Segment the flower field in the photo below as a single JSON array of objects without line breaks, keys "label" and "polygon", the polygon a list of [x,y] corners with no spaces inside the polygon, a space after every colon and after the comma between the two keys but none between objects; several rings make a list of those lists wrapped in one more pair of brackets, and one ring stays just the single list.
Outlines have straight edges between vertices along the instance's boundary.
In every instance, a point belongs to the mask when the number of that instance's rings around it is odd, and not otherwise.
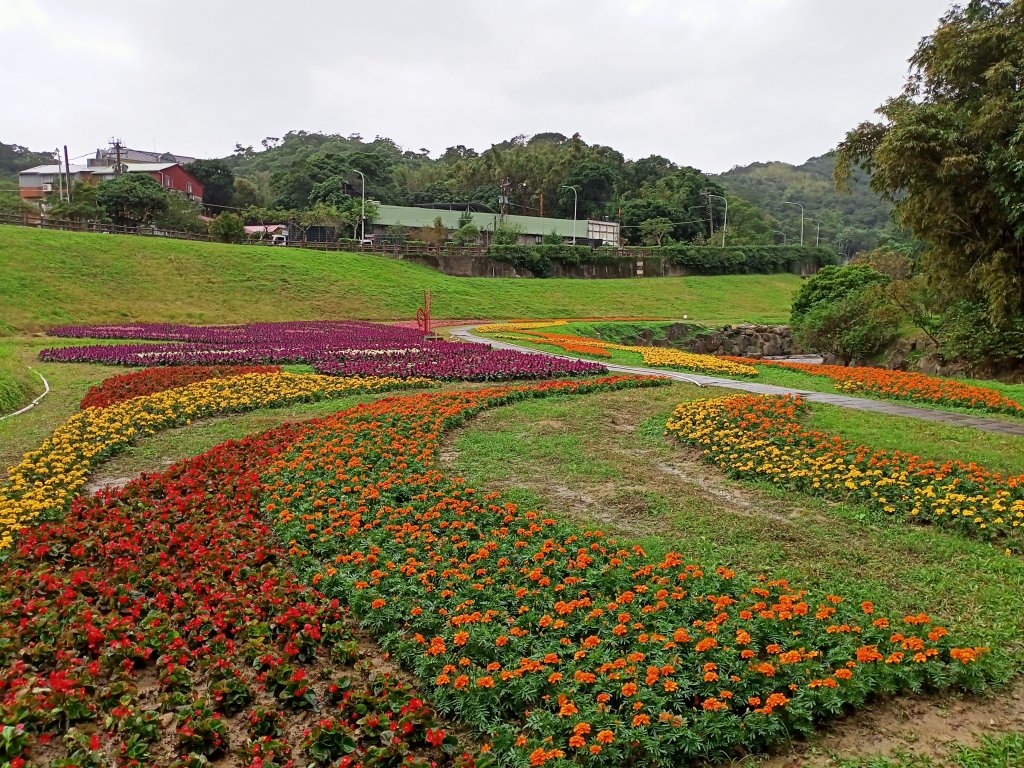
[{"label": "flower field", "polygon": [[425,704],[421,694],[370,664],[352,632],[346,606],[299,581],[285,552],[259,514],[259,468],[293,440],[299,428],[288,425],[261,436],[227,444],[158,475],[146,475],[121,490],[77,499],[65,519],[24,530],[0,572],[0,765],[11,766],[244,766],[248,768],[283,768],[287,766],[474,766],[475,762]]},{"label": "flower field", "polygon": [[490,324],[478,326],[478,332],[515,340],[523,340],[555,347],[567,352],[584,354],[608,358],[613,350],[631,352],[641,355],[644,363],[651,366],[674,368],[714,375],[722,374],[732,376],[749,377],[758,375],[750,361],[740,361],[712,355],[696,354],[668,347],[638,346],[619,344],[582,336],[541,331],[540,328],[564,325],[566,320],[556,321]]},{"label": "flower field", "polygon": [[210,379],[223,378],[253,373],[276,373],[281,371],[277,366],[177,366],[149,368],[107,378],[99,384],[91,387],[82,400],[80,406],[83,410],[92,407],[104,407],[140,396],[152,394]]},{"label": "flower field", "polygon": [[904,452],[877,450],[803,427],[799,421],[803,401],[794,398],[744,395],[682,403],[667,423],[668,432],[701,449],[704,458],[738,477],[755,477],[818,495],[856,500],[890,514],[903,515],[910,521],[935,524],[998,543],[1009,554],[1024,554],[1024,474],[1008,478],[975,464],[950,461],[939,464]]},{"label": "flower field", "polygon": [[601,374],[607,370],[594,362],[558,360],[539,355],[493,349],[487,346],[424,338],[422,332],[408,327],[356,321],[310,322],[262,323],[237,326],[195,326],[164,324],[146,324],[119,326],[68,326],[51,329],[50,335],[80,338],[130,339],[164,342],[74,346],[41,350],[39,359],[52,362],[86,362],[131,366],[201,366],[300,363],[312,365],[317,372],[338,376],[428,377],[438,379],[492,381]]},{"label": "flower field", "polygon": [[312,374],[264,373],[250,374],[223,379],[209,379],[150,395],[145,395],[101,408],[89,408],[70,417],[37,450],[27,453],[18,465],[10,469],[7,479],[0,487],[0,552],[11,545],[13,531],[36,518],[51,516],[65,510],[97,463],[142,436],[175,426],[186,424],[197,418],[241,412],[261,408],[427,384],[424,379],[366,378],[355,377],[343,379]]},{"label": "flower field", "polygon": [[[979,689],[992,672],[987,649],[964,645],[929,615],[882,616],[872,604],[692,562],[678,552],[652,559],[640,547],[622,548],[595,530],[582,531],[446,476],[434,464],[441,433],[481,409],[524,397],[586,391],[595,385],[583,382],[560,383],[393,397],[350,409],[312,424],[289,449],[278,454],[264,475],[265,509],[317,588],[347,604],[387,651],[414,671],[439,711],[469,724],[483,735],[501,765],[666,766],[773,745],[879,693],[950,686]],[[609,379],[602,386],[636,386],[646,380]]]},{"label": "flower field", "polygon": [[730,357],[726,359],[742,364],[776,366],[828,378],[834,382],[837,389],[851,394],[943,406],[952,406],[1024,417],[1024,406],[994,389],[921,373],[885,369],[867,366],[852,367]]},{"label": "flower field", "polygon": [[[44,359],[157,366],[109,378],[89,390],[77,411],[10,471],[0,490],[0,766],[139,766],[279,768],[673,767],[767,750],[883,694],[948,689],[979,691],[1005,676],[1000,656],[917,608],[894,614],[877,608],[888,596],[796,584],[661,550],[656,556],[473,486],[441,470],[436,460],[444,433],[484,409],[524,400],[668,385],[664,377],[586,376],[606,369],[598,364],[425,339],[413,328],[351,322],[215,327],[168,325],[67,327],[59,335],[156,342],[44,350]],[[992,539],[1009,552],[1023,552],[1024,477],[1005,478],[976,465],[929,463],[899,452],[875,451],[800,427],[798,401],[739,396],[687,403],[677,409],[668,429],[732,471],[840,497]],[[440,380],[508,382],[519,378],[545,381],[392,395],[321,418],[232,441],[119,489],[80,496],[91,471],[140,437],[199,419],[303,402],[431,386]],[[648,364],[743,376],[757,371],[743,363],[663,348],[626,346],[546,331],[545,322],[491,325],[485,330],[593,355],[636,350]],[[276,363],[313,365],[314,374],[281,372]]]}]

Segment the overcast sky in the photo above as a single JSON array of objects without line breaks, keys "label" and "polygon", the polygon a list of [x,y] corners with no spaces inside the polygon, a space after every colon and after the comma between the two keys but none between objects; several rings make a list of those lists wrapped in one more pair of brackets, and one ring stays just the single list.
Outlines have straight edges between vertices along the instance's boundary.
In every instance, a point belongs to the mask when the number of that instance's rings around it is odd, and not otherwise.
[{"label": "overcast sky", "polygon": [[780,160],[797,163],[828,150],[904,83],[909,55],[951,4],[945,0],[381,0],[313,0],[225,2],[221,0],[0,0],[0,140],[42,149],[68,144],[72,156],[89,153],[118,135],[128,146],[200,156],[224,156],[239,142],[259,148],[260,139],[296,130],[389,137],[407,149],[428,148],[434,156],[455,143],[482,149],[516,135],[555,131],[614,147],[633,159],[656,153],[713,173],[755,161]]}]

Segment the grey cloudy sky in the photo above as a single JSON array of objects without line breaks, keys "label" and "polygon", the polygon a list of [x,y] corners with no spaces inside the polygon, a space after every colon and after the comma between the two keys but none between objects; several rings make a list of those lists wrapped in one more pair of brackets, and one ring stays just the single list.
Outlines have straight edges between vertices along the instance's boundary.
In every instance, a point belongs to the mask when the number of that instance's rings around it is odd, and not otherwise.
[{"label": "grey cloudy sky", "polygon": [[117,135],[129,146],[204,156],[229,155],[237,141],[246,145],[293,130],[388,136],[407,149],[429,148],[434,155],[457,143],[481,149],[518,134],[554,131],[613,146],[634,159],[654,153],[713,172],[764,159],[798,163],[828,150],[903,84],[909,55],[951,4],[945,0],[566,0],[319,0],[224,2],[217,0],[0,0],[0,140],[43,149],[67,143],[73,156],[87,153]]}]

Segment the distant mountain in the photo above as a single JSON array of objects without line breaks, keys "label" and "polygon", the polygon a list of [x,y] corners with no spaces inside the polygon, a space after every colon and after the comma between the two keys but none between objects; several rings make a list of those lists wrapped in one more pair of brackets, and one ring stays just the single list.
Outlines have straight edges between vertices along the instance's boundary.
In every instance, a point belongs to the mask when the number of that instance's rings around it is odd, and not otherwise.
[{"label": "distant mountain", "polygon": [[813,244],[817,228],[814,220],[820,221],[822,241],[835,242],[838,249],[850,255],[858,251],[872,248],[886,240],[907,241],[908,235],[900,231],[891,218],[891,205],[870,190],[868,175],[858,171],[846,192],[837,192],[832,180],[834,164],[831,154],[812,158],[799,166],[781,162],[754,163],[748,166],[736,167],[713,178],[728,191],[751,202],[771,215],[791,243],[798,239],[800,232],[800,208],[784,203],[789,201],[803,204],[805,213],[805,243]]}]

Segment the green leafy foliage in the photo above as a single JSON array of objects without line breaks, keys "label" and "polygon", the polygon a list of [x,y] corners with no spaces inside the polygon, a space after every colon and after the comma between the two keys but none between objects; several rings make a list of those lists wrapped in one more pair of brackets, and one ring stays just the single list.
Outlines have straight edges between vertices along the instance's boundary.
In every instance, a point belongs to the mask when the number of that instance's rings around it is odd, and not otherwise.
[{"label": "green leafy foliage", "polygon": [[212,238],[221,242],[232,243],[239,243],[243,241],[245,237],[245,231],[243,222],[241,218],[235,214],[231,213],[223,213],[213,218],[209,225],[209,233]]},{"label": "green leafy foliage", "polygon": [[899,331],[899,314],[882,289],[890,280],[887,276],[864,265],[827,266],[803,285],[794,300],[791,318],[794,336],[799,344],[814,351],[833,355],[845,362],[871,357],[896,338]]},{"label": "green leafy foliage", "polygon": [[886,276],[867,266],[861,265],[853,265],[839,266],[831,265],[822,268],[818,273],[804,283],[793,300],[791,320],[794,324],[798,324],[806,314],[818,305],[838,302],[869,287],[887,282]]},{"label": "green leafy foliage", "polygon": [[[871,190],[869,176],[862,171],[853,174],[846,188],[838,191],[833,181],[834,159],[830,154],[810,159],[802,165],[796,166],[781,162],[755,163],[728,171],[714,178],[728,191],[754,206],[769,217],[771,228],[786,232],[788,242],[800,242],[800,211],[798,207],[785,205],[785,201],[796,201],[805,205],[804,244],[814,244],[818,230],[814,220],[821,221],[820,241],[835,244],[837,250],[848,256],[871,249],[890,240],[902,241],[907,237],[892,223],[890,203]],[[730,231],[739,224],[744,214],[734,200],[730,199]],[[772,232],[762,233],[770,238]]]},{"label": "green leafy foliage", "polygon": [[95,200],[115,224],[133,226],[150,223],[168,209],[168,193],[157,180],[147,174],[137,173],[123,173],[110,180],[99,183]]},{"label": "green leafy foliage", "polygon": [[220,212],[224,207],[234,205],[235,176],[229,165],[223,160],[212,160],[200,159],[186,165],[185,169],[197,179],[203,186],[203,202],[207,209],[214,213]]},{"label": "green leafy foliage", "polygon": [[53,218],[80,222],[87,221],[100,221],[105,218],[105,212],[98,200],[98,188],[94,185],[86,182],[75,180],[72,185],[70,202],[57,195],[52,195],[47,198],[46,207],[48,215]]},{"label": "green leafy foliage", "polygon": [[922,41],[911,59],[912,69],[903,92],[879,107],[882,123],[864,123],[849,132],[837,151],[836,179],[848,180],[858,166],[871,174],[871,188],[893,203],[897,220],[929,245],[920,262],[933,284],[949,298],[983,302],[992,321],[1009,326],[1024,313],[1024,130],[1024,92],[1020,87],[1024,57],[1024,3],[1020,0],[974,0],[954,7],[941,19],[938,29]]},{"label": "green leafy foliage", "polygon": [[[711,246],[672,245],[651,248],[645,260],[650,262],[656,272],[663,261],[670,265],[685,268],[687,273],[705,275],[742,274],[772,274],[795,271],[802,265],[813,267],[833,261],[834,257],[826,251],[796,246],[745,246],[722,248]],[[548,277],[554,273],[554,265],[607,264],[622,260],[633,261],[633,256],[624,256],[612,248],[590,248],[565,244],[559,245],[499,245],[493,240],[487,254],[492,258],[528,270],[538,277]]]}]

